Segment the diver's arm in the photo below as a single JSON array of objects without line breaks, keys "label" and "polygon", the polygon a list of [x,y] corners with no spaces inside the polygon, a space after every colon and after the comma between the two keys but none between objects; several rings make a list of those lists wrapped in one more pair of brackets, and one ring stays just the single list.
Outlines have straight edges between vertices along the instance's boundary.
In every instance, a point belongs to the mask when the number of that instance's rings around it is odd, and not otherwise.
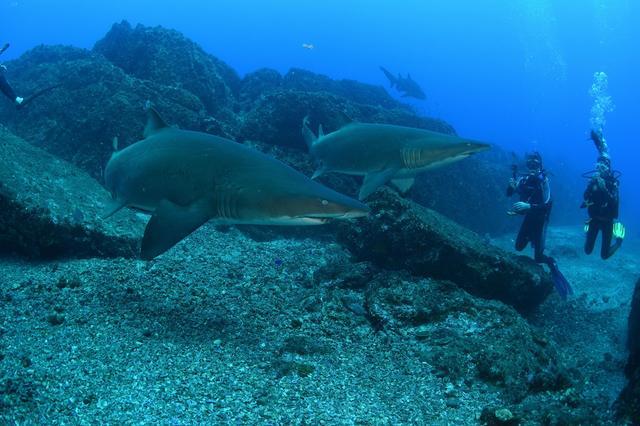
[{"label": "diver's arm", "polygon": [[589,181],[587,187],[584,192],[583,197],[583,201],[581,205],[580,204],[580,208],[586,208],[593,203],[591,201],[594,186],[593,181]]},{"label": "diver's arm", "polygon": [[520,179],[511,178],[509,181],[509,184],[506,190],[506,194],[509,198],[510,197],[515,193],[517,188],[520,183]]}]

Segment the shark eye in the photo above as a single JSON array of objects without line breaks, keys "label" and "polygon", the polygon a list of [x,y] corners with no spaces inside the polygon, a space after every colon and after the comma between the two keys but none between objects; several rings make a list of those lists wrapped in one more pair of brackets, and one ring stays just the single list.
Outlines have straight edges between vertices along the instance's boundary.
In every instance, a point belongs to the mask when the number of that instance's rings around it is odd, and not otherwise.
[{"label": "shark eye", "polygon": [[321,202],[321,203],[323,206],[327,206],[329,204],[328,201],[323,199]]}]

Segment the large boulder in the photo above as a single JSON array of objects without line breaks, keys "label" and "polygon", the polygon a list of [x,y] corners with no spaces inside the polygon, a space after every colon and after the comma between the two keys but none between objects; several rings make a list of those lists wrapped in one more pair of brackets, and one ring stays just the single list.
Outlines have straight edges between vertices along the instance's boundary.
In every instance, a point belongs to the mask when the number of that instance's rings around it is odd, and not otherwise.
[{"label": "large boulder", "polygon": [[130,75],[143,80],[149,80],[164,85],[180,87],[196,95],[211,114],[224,109],[233,110],[235,103],[235,96],[240,86],[240,79],[235,71],[222,61],[203,51],[201,47],[177,31],[159,27],[148,27],[139,24],[134,29],[126,20],[114,25],[106,36],[95,44],[94,51],[103,55],[110,61]]},{"label": "large boulder", "polygon": [[629,381],[623,390],[617,402],[617,410],[620,418],[632,424],[640,424],[640,279],[636,284],[631,304],[631,310],[628,323],[628,337],[627,344],[629,351],[629,357],[625,369],[625,373]]},{"label": "large boulder", "polygon": [[303,118],[308,115],[314,132],[321,124],[327,133],[336,130],[351,120],[376,123],[384,123],[416,127],[447,133],[454,133],[453,128],[441,120],[418,116],[403,108],[387,109],[374,105],[357,103],[348,98],[326,91],[302,91],[285,89],[270,91],[260,97],[251,110],[245,113],[240,135],[240,139],[257,140],[274,145],[279,145],[307,150],[301,131]]},{"label": "large boulder", "polygon": [[5,128],[0,126],[0,233],[0,251],[5,254],[16,253],[32,258],[82,257],[134,257],[138,255],[138,241],[142,234],[145,221],[131,212],[121,213],[105,222],[101,217],[105,204],[110,198],[108,192],[89,176],[72,165],[55,157],[15,136]]},{"label": "large boulder", "polygon": [[199,99],[188,91],[134,78],[126,74],[101,56],[82,49],[59,46],[40,46],[24,54],[18,59],[7,64],[12,72],[12,80],[18,92],[26,96],[44,87],[60,84],[56,88],[36,99],[23,109],[17,110],[7,103],[0,104],[0,119],[14,133],[34,144],[58,156],[79,166],[96,178],[101,178],[103,168],[113,151],[112,139],[118,136],[120,148],[141,139],[146,117],[143,107],[146,100],[151,100],[169,123],[179,123],[183,127],[199,129],[216,128],[215,119],[209,119],[205,114],[203,105]]},{"label": "large boulder", "polygon": [[357,258],[371,261],[386,268],[405,269],[417,275],[452,281],[470,293],[485,298],[496,299],[513,306],[523,313],[539,305],[552,292],[553,284],[548,274],[530,258],[511,254],[491,245],[476,234],[435,212],[403,199],[387,188],[382,188],[369,197],[370,215],[358,221],[355,226],[347,223],[339,225],[339,239]]}]

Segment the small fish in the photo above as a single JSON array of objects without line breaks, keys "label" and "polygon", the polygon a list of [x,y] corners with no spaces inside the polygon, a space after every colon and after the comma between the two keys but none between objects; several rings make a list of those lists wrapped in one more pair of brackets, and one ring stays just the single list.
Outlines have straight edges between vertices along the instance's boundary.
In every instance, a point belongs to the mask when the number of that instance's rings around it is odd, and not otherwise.
[{"label": "small fish", "polygon": [[313,50],[314,49],[314,45],[309,43],[304,43],[303,42],[302,47],[309,50]]}]

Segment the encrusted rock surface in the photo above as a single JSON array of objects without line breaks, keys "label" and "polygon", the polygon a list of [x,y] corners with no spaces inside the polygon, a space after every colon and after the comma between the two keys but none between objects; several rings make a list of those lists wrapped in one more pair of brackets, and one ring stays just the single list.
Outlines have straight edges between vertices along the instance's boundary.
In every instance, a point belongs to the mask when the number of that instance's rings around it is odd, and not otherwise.
[{"label": "encrusted rock surface", "polygon": [[101,220],[101,209],[110,198],[108,192],[96,181],[76,167],[33,146],[8,132],[4,127],[0,126],[0,222],[0,250],[1,254],[17,253],[33,258],[90,257],[135,257],[138,253],[138,243],[145,221],[131,212],[120,214],[108,221]]},{"label": "encrusted rock surface", "polygon": [[388,188],[382,188],[369,197],[370,215],[357,222],[355,226],[348,224],[340,224],[339,240],[349,248],[357,258],[371,261],[383,267],[405,269],[416,275],[450,280],[470,293],[480,297],[500,300],[524,312],[536,307],[549,295],[553,287],[549,275],[529,258],[508,253],[490,244],[476,234],[460,226],[437,213],[402,198]]}]

